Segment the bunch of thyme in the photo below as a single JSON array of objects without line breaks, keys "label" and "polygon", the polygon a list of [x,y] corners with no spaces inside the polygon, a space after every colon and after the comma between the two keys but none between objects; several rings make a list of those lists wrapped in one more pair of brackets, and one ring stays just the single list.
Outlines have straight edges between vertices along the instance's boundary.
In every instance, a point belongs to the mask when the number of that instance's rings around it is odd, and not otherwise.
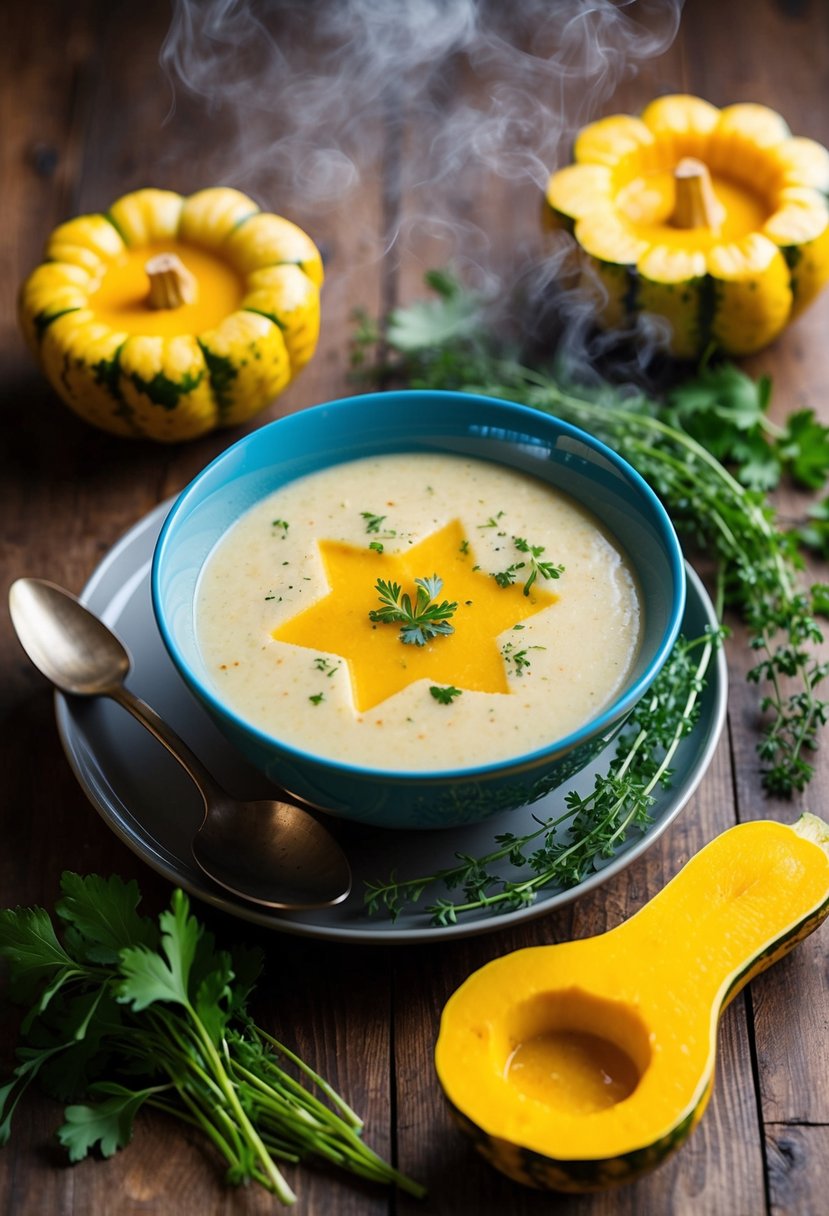
[{"label": "bunch of thyme", "polygon": [[[741,615],[750,632],[750,644],[758,657],[747,677],[765,689],[759,706],[764,719],[758,747],[763,785],[769,793],[787,796],[804,789],[814,772],[807,755],[816,748],[819,729],[826,723],[829,706],[816,692],[829,667],[815,652],[823,637],[814,612],[825,605],[825,589],[815,587],[808,592],[800,586],[800,561],[791,536],[776,527],[773,509],[761,492],[747,488],[696,439],[652,414],[586,400],[562,389],[548,378],[521,368],[521,397],[526,403],[589,428],[593,434],[609,443],[645,477],[663,500],[679,530],[713,552],[725,580],[726,602]],[[510,395],[506,385],[490,393]]]}]

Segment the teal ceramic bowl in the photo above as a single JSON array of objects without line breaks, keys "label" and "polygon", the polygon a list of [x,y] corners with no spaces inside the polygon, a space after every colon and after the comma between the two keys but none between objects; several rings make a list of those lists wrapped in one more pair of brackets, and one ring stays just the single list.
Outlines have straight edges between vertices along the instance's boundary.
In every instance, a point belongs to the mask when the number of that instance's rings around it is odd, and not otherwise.
[{"label": "teal ceramic bowl", "polygon": [[[173,505],[156,545],[151,579],[154,612],[163,641],[184,681],[236,749],[279,785],[333,815],[386,828],[436,828],[468,824],[532,802],[568,780],[603,749],[662,668],[678,632],[684,608],[685,580],[681,551],[670,520],[652,490],[628,464],[588,434],[540,412],[513,403],[471,395],[423,390],[365,395],[321,405],[263,426],[227,449],[195,478]],[[437,771],[384,771],[331,760],[273,738],[239,716],[222,699],[209,678],[197,644],[194,619],[196,586],[205,560],[224,533],[248,508],[289,481],[348,460],[400,452],[456,454],[494,462],[547,481],[589,509],[622,544],[638,578],[644,613],[643,641],[629,680],[613,703],[575,732],[533,752],[491,764]]]}]

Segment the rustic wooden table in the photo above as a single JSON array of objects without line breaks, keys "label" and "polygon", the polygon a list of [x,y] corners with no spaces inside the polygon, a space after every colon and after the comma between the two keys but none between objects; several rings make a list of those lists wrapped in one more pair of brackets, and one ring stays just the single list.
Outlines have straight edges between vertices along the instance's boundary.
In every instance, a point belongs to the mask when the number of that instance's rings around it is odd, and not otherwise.
[{"label": "rustic wooden table", "polygon": [[[543,36],[587,5],[516,3],[512,21],[471,56],[444,53],[464,29],[465,4],[411,3],[407,27],[394,6],[352,5],[308,4],[298,33],[274,5],[176,3],[176,25],[165,1],[7,0],[0,16],[0,161],[4,194],[0,344],[3,412],[0,491],[3,593],[18,575],[46,576],[78,592],[117,539],[242,432],[216,434],[176,448],[117,441],[90,429],[59,404],[25,351],[15,320],[15,293],[54,224],[74,213],[100,210],[120,194],[148,183],[187,192],[215,182],[237,185],[303,225],[323,247],[327,268],[322,342],[316,359],[265,418],[347,393],[352,309],[375,316],[420,294],[423,270],[450,260],[506,281],[539,245],[537,177],[557,134],[605,112],[635,112],[657,93],[689,90],[719,104],[754,99],[782,111],[795,132],[829,143],[825,86],[829,57],[829,8],[816,0],[692,1],[679,18],[671,3],[636,4],[614,23],[591,19],[593,44],[560,43],[560,60],[540,68],[533,36],[545,7],[553,14]],[[433,1073],[432,1052],[442,1002],[471,969],[513,948],[599,933],[641,906],[704,843],[737,820],[765,816],[793,819],[801,807],[825,808],[829,781],[829,745],[824,743],[811,787],[791,804],[763,796],[755,767],[755,693],[744,681],[749,656],[739,627],[727,646],[730,674],[729,722],[709,771],[679,818],[653,848],[605,886],[551,915],[483,936],[397,948],[307,941],[244,925],[197,905],[215,929],[260,943],[268,955],[258,1008],[261,1017],[337,1085],[366,1117],[369,1142],[430,1188],[423,1204],[306,1168],[291,1172],[301,1214],[439,1213],[448,1216],[547,1212],[714,1216],[817,1215],[829,1211],[829,977],[826,933],[814,936],[738,998],[723,1017],[716,1088],[705,1119],[686,1147],[653,1175],[618,1192],[581,1198],[550,1197],[522,1189],[492,1171],[451,1124]],[[138,878],[151,908],[166,903],[170,886],[108,830],[77,784],[58,742],[51,691],[26,660],[2,611],[1,875],[3,905],[53,904],[63,869]],[[55,1103],[33,1096],[17,1119],[11,1143],[0,1153],[0,1210],[10,1213],[263,1213],[276,1203],[256,1189],[226,1190],[216,1164],[196,1137],[158,1117],[139,1117],[132,1146],[114,1158],[69,1168],[53,1137],[60,1113]],[[808,404],[829,421],[828,294],[747,369],[774,375],[777,413]],[[4,1072],[10,1067],[17,1013],[5,1003],[0,1018]],[[185,30],[224,8],[225,21],[190,44]],[[395,50],[385,62],[367,55],[375,43]],[[261,30],[251,32],[252,13],[267,15]]]}]

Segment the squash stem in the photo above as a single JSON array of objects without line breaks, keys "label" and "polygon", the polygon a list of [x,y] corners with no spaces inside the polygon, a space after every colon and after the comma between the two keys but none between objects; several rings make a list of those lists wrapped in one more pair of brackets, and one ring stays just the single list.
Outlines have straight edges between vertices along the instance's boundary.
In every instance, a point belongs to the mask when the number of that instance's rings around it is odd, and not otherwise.
[{"label": "squash stem", "polygon": [[197,294],[197,280],[175,253],[163,253],[155,256],[147,261],[144,267],[149,279],[149,293],[147,301],[149,307],[155,310],[171,310],[195,301]]},{"label": "squash stem", "polygon": [[674,170],[675,192],[675,203],[671,221],[674,227],[685,229],[704,228],[717,231],[721,226],[725,213],[714,192],[708,167],[701,161],[691,157],[685,157],[679,161]]}]

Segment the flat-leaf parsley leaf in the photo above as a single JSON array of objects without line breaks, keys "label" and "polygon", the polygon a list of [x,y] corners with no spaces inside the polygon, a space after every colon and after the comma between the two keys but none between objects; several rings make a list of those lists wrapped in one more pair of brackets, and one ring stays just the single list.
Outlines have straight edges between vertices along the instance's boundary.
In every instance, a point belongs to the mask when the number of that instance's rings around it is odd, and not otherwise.
[{"label": "flat-leaf parsley leaf", "polygon": [[451,686],[440,687],[432,685],[429,689],[431,696],[439,703],[445,705],[451,704],[454,699],[462,695],[462,690]]},{"label": "flat-leaf parsley leaf", "polygon": [[369,611],[369,618],[375,623],[401,623],[400,640],[406,644],[422,646],[435,637],[453,634],[454,628],[448,621],[457,609],[457,602],[437,602],[436,598],[442,589],[443,581],[435,574],[430,578],[416,578],[417,593],[414,606],[408,593],[403,593],[399,584],[381,579],[377,579],[376,588],[383,607]]}]

